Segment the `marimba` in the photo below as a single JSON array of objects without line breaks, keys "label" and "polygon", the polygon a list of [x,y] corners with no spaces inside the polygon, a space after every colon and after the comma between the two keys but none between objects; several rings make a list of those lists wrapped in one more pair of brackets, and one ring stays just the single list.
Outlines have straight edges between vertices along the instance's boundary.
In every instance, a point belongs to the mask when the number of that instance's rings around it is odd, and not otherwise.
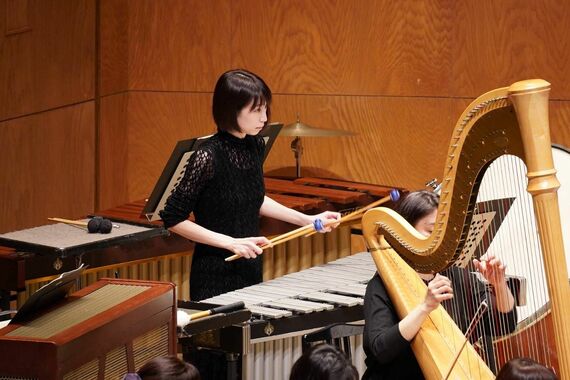
[{"label": "marimba", "polygon": [[[19,249],[0,247],[0,289],[20,291],[17,304],[22,303],[32,293],[55,276],[75,268],[79,260],[89,266],[82,281],[83,286],[88,285],[103,277],[114,277],[150,280],[173,281],[177,286],[179,299],[189,299],[189,271],[193,246],[191,242],[161,228],[160,222],[149,222],[141,213],[146,201],[138,201],[95,213],[121,223],[130,224],[142,227],[142,232],[103,244],[93,243],[78,250],[71,247],[67,250],[48,252],[32,249]],[[300,178],[292,180],[273,178],[266,178],[266,191],[269,196],[285,205],[310,214],[318,213],[327,209],[341,211],[361,207],[389,194],[391,187],[346,181],[315,178]],[[264,257],[264,280],[269,279],[324,263],[351,254],[351,226],[344,226],[325,236],[318,234],[281,245],[267,251]],[[260,222],[262,234],[268,236],[282,233],[297,227],[263,217]]]}]

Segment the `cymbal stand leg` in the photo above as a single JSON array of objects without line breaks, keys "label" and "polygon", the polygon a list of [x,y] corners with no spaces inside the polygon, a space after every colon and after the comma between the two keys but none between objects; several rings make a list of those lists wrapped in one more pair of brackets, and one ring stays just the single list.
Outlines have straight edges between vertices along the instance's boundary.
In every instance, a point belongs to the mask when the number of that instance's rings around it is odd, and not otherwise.
[{"label": "cymbal stand leg", "polygon": [[296,177],[299,178],[301,177],[301,169],[300,164],[301,158],[303,151],[302,142],[301,144],[301,139],[298,135],[292,142],[291,144],[291,148],[294,153],[296,162]]}]

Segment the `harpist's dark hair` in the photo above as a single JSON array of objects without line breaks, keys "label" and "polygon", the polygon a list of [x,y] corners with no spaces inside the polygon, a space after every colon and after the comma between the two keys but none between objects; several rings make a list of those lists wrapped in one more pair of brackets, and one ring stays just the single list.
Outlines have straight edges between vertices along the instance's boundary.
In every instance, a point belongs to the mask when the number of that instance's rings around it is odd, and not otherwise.
[{"label": "harpist's dark hair", "polygon": [[343,352],[334,346],[327,344],[321,344],[311,348],[302,355],[294,364],[290,376],[290,380],[359,380],[358,371],[346,357]]},{"label": "harpist's dark hair", "polygon": [[424,190],[420,191],[412,192],[406,195],[396,205],[395,210],[413,226],[422,218],[431,213],[435,209],[437,209],[439,202],[439,195],[433,192]]},{"label": "harpist's dark hair", "polygon": [[191,364],[183,361],[174,356],[166,356],[162,357],[158,357],[149,361],[142,366],[137,373],[142,380],[200,380],[200,375],[197,369]]},{"label": "harpist's dark hair", "polygon": [[229,131],[241,131],[237,122],[237,117],[240,111],[251,102],[253,101],[251,108],[252,110],[261,105],[266,105],[267,109],[267,124],[270,118],[270,108],[272,95],[271,91],[265,82],[257,75],[245,70],[241,69],[228,71],[221,75],[217,82],[214,90],[212,110],[214,120],[217,126],[218,130]]},{"label": "harpist's dark hair", "polygon": [[529,358],[515,358],[508,361],[500,370],[496,378],[498,380],[555,380],[558,378],[552,370],[537,362]]}]

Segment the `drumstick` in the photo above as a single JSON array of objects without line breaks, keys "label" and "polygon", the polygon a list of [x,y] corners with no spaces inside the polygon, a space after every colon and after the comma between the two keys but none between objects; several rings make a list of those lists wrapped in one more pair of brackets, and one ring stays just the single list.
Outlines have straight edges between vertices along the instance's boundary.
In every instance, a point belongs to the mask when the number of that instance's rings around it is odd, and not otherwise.
[{"label": "drumstick", "polygon": [[[338,220],[331,220],[323,223],[324,227],[335,224],[339,224],[353,219],[369,209],[377,206],[391,200],[395,202],[400,198],[400,194],[398,190],[394,189],[390,193],[390,195],[380,199],[360,209],[346,215]],[[305,236],[309,236],[317,232],[313,224],[310,224],[284,234],[278,236],[270,240],[270,244],[259,247],[263,250],[299,237]],[[242,256],[236,254],[225,259],[226,263],[240,258]]]}]

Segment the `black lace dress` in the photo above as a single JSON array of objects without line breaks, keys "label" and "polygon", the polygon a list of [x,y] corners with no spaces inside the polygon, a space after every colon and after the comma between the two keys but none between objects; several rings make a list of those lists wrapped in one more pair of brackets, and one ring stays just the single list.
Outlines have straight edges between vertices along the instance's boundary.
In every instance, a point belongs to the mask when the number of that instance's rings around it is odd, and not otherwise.
[{"label": "black lace dress", "polygon": [[[236,238],[259,236],[259,213],[265,194],[262,165],[265,147],[263,138],[259,136],[247,136],[241,139],[226,132],[219,132],[203,143],[190,159],[184,177],[168,199],[165,208],[160,214],[166,228],[173,226],[188,218],[192,211],[197,224],[210,230]],[[254,259],[242,259],[231,262],[224,262],[225,258],[234,254],[229,251],[202,244],[196,244],[191,267],[190,288],[191,299],[197,301],[258,283],[262,281],[262,255]]]}]

